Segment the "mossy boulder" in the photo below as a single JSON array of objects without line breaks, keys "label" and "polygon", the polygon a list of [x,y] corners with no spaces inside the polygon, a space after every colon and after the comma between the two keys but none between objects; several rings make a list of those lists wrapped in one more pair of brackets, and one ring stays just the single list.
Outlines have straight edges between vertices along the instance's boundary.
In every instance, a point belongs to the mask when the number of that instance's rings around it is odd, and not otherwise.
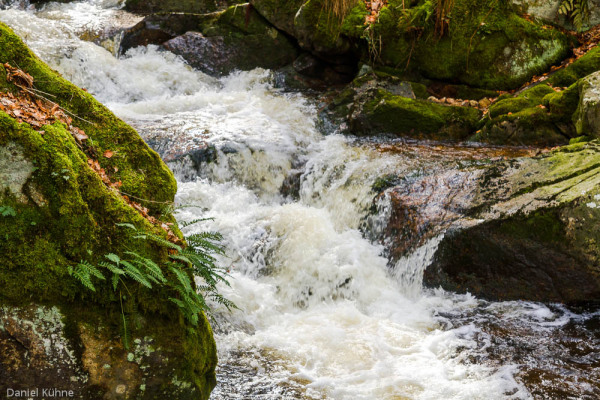
[{"label": "mossy boulder", "polygon": [[579,99],[579,90],[576,83],[563,91],[557,92],[551,87],[545,84],[539,84],[522,92],[514,97],[508,96],[497,101],[490,106],[488,116],[482,129],[470,138],[471,141],[508,145],[552,146],[567,144],[570,139],[578,135],[575,129],[573,118]]},{"label": "mossy boulder", "polygon": [[[0,271],[0,347],[15,350],[0,361],[1,380],[33,388],[39,376],[74,389],[82,398],[155,398],[167,395],[171,398],[207,398],[214,384],[216,357],[215,344],[209,324],[203,316],[197,327],[191,326],[168,299],[172,294],[166,288],[149,290],[130,281],[126,295],[120,296],[113,291],[110,282],[98,282],[95,292],[88,290],[68,272],[82,260],[97,263],[108,253],[123,254],[128,250],[162,262],[168,258],[167,250],[146,241],[133,238],[120,223],[132,224],[143,230],[165,235],[160,225],[170,226],[179,235],[174,219],[168,210],[176,191],[176,180],[157,154],[144,143],[135,130],[116,117],[89,94],[71,84],[37,58],[6,25],[0,24],[0,62],[17,66],[34,78],[34,87],[73,116],[72,129],[58,121],[36,130],[0,110],[0,206],[9,211],[0,217],[0,252],[2,261]],[[64,325],[58,328],[67,348],[73,350],[74,365],[50,364],[53,368],[38,373],[36,369],[23,367],[41,353],[35,341],[23,342],[19,324],[32,326],[37,334],[50,332],[33,320],[31,315],[46,312],[51,306],[54,320]],[[143,360],[143,365],[133,366],[124,345],[136,341],[152,343],[156,355]],[[7,80],[7,72],[1,67],[0,92],[23,96],[29,95]],[[101,373],[96,368],[105,358],[108,365],[121,365],[128,373],[110,380],[111,372]],[[81,371],[78,380],[69,383],[70,376],[59,375],[63,369]],[[74,128],[82,129],[89,138],[84,144],[73,137]],[[131,205],[132,198],[148,209],[149,220]],[[106,184],[106,179],[122,183],[118,190]],[[101,170],[89,167],[97,161]],[[125,332],[122,318],[129,321]],[[21,368],[12,368],[19,359]]]},{"label": "mossy boulder", "polygon": [[469,292],[482,297],[495,300],[526,300],[574,303],[596,302],[600,301],[600,197],[600,144],[595,141],[587,143],[577,143],[535,158],[527,158],[495,163],[481,172],[465,197],[470,199],[468,205],[462,204],[461,212],[471,221],[447,231],[440,242],[431,265],[425,271],[424,280],[427,285],[460,292]]},{"label": "mossy boulder", "polygon": [[294,0],[290,1],[266,0],[251,0],[250,2],[262,16],[279,29],[294,37],[301,48],[335,64],[343,64],[354,61],[351,42],[347,36],[341,34],[343,19],[333,13],[332,8],[332,3],[324,0]]},{"label": "mossy boulder", "polygon": [[[408,6],[400,0],[390,0],[380,13],[376,22],[366,30],[346,28],[343,32],[347,35],[357,35],[356,39],[366,40],[380,63],[394,67],[406,67],[408,71],[417,72],[427,78],[462,83],[475,87],[499,90],[516,88],[565,58],[573,41],[560,31],[523,18],[510,3],[496,1],[456,0],[450,9],[444,34],[440,36],[435,19],[437,2],[421,0]],[[358,27],[357,22],[350,27]],[[356,14],[352,12],[348,18]]]},{"label": "mossy boulder", "polygon": [[421,84],[403,81],[397,78],[390,76],[383,78],[369,73],[358,78],[335,98],[329,105],[329,118],[338,118],[346,132],[358,135],[389,134],[406,137],[442,140],[457,140],[464,139],[471,135],[477,128],[481,115],[480,111],[474,108],[442,105],[422,99],[426,94],[426,87]]},{"label": "mossy boulder", "polygon": [[600,70],[582,79],[579,83],[579,104],[574,118],[578,135],[584,135],[596,138],[600,136]]},{"label": "mossy boulder", "polygon": [[551,85],[557,87],[566,87],[571,85],[580,79],[585,77],[599,70],[600,70],[600,47],[596,46],[589,51],[583,56],[576,60],[570,65],[557,71],[549,77],[548,82]]}]

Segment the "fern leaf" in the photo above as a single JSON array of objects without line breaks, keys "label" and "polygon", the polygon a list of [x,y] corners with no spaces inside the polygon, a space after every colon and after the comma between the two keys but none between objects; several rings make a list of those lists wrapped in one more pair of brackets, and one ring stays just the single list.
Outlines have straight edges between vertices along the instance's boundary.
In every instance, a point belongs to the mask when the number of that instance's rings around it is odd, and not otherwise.
[{"label": "fern leaf", "polygon": [[95,277],[101,280],[105,280],[105,278],[103,274],[93,265],[87,261],[83,260],[78,264],[78,267],[82,269],[87,274]]}]

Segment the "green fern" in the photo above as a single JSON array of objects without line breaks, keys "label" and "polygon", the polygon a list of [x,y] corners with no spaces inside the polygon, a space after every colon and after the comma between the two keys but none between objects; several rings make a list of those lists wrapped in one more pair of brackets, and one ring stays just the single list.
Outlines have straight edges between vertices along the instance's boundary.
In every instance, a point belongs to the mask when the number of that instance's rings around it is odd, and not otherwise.
[{"label": "green fern", "polygon": [[[197,325],[201,313],[211,314],[206,298],[229,309],[237,308],[235,304],[221,295],[216,288],[219,283],[229,284],[227,271],[218,265],[216,256],[225,256],[225,250],[220,244],[223,236],[215,232],[205,232],[186,236],[188,246],[184,247],[169,241],[161,236],[148,232],[140,231],[132,224],[123,223],[116,225],[133,230],[133,238],[150,241],[169,250],[169,261],[164,267],[150,259],[132,251],[125,251],[122,256],[112,253],[104,254],[104,260],[97,263],[98,267],[108,270],[112,274],[111,285],[113,291],[118,292],[121,304],[123,297],[119,288],[120,283],[125,284],[125,280],[131,280],[151,290],[154,286],[170,288],[173,294],[169,299],[178,306],[182,313],[193,325]],[[82,283],[87,288],[95,292],[95,287],[92,281],[93,277],[104,280],[104,275],[97,267],[86,261],[83,261],[74,268],[69,267],[69,273]],[[203,284],[195,285],[190,276],[196,276],[202,279]],[[189,222],[186,226],[208,219],[203,218]],[[123,314],[124,331],[127,332],[125,316]],[[172,276],[165,276],[164,270],[170,271]]]},{"label": "green fern", "polygon": [[82,260],[76,267],[69,266],[68,269],[69,274],[74,277],[78,280],[87,288],[95,292],[95,287],[92,281],[92,277],[95,277],[101,280],[105,280],[104,276],[95,266],[84,260]]},{"label": "green fern", "polygon": [[566,16],[570,19],[577,30],[580,31],[584,28],[582,27],[589,22],[590,15],[589,0],[562,0],[559,6],[558,13]]}]

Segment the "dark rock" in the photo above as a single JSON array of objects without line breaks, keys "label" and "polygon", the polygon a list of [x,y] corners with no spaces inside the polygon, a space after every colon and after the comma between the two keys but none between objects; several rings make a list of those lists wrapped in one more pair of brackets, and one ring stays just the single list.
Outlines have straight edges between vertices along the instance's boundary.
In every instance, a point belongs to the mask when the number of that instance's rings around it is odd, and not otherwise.
[{"label": "dark rock", "polygon": [[140,46],[146,46],[150,44],[160,45],[174,37],[175,36],[160,28],[160,26],[147,20],[143,20],[134,26],[128,29],[123,32],[123,37],[120,44],[119,53],[122,54],[128,50]]},{"label": "dark rock", "polygon": [[328,111],[328,118],[339,119],[339,125],[345,127],[347,132],[359,135],[390,134],[402,137],[423,138],[441,140],[459,140],[467,138],[476,131],[481,114],[479,110],[473,108],[443,105],[417,98],[414,89],[421,90],[419,85],[393,77],[380,78],[373,74],[367,74],[357,79],[329,102]]},{"label": "dark rock", "polygon": [[[297,56],[297,50],[294,44],[284,35],[273,27],[249,6],[234,6],[221,13],[206,16],[196,19],[197,27],[202,32],[188,32],[164,43],[165,48],[181,56],[192,66],[206,73],[217,76],[227,74],[235,70],[250,70],[258,67],[270,69],[275,69],[291,63]],[[193,24],[194,19],[190,18],[186,20],[189,25]],[[163,22],[162,27],[167,23]]]},{"label": "dark rock", "polygon": [[150,14],[160,12],[174,12],[197,13],[205,13],[212,12],[217,10],[217,3],[213,0],[127,0],[125,4],[125,9],[129,11],[141,14]]}]

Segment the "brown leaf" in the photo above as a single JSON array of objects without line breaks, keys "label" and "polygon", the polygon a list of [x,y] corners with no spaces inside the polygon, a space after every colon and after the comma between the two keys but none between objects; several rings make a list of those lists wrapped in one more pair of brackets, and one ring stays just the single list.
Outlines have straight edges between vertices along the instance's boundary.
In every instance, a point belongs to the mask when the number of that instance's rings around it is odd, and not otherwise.
[{"label": "brown leaf", "polygon": [[104,157],[107,158],[111,158],[113,156],[113,152],[110,150],[106,150],[103,154]]}]

